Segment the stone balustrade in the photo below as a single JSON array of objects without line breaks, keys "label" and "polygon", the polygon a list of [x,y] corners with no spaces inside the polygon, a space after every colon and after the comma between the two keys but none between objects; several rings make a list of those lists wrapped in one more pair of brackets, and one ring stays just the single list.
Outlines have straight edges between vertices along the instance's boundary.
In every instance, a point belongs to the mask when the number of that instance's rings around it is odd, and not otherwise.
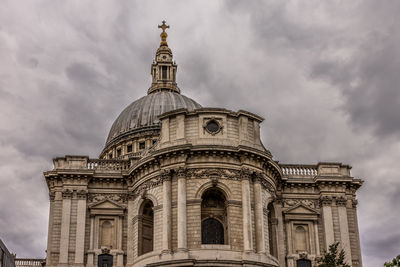
[{"label": "stone balustrade", "polygon": [[15,261],[15,266],[17,267],[22,266],[20,267],[38,266],[43,266],[45,262],[45,259],[38,259],[20,258],[16,258]]},{"label": "stone balustrade", "polygon": [[317,165],[280,165],[284,176],[298,176],[313,177],[317,175],[318,174],[318,170]]},{"label": "stone balustrade", "polygon": [[94,159],[89,159],[87,164],[87,168],[93,170],[97,170],[114,171],[118,171],[125,170],[129,169],[130,165],[130,162],[126,160],[114,160]]}]

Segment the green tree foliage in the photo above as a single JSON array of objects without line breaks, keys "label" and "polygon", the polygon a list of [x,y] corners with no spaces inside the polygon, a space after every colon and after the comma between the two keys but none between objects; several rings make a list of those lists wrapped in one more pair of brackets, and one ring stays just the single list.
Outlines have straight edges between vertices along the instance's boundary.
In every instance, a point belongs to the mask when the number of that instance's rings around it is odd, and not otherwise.
[{"label": "green tree foliage", "polygon": [[399,255],[390,262],[386,262],[384,263],[384,267],[400,267],[400,255]]},{"label": "green tree foliage", "polygon": [[339,253],[338,248],[339,243],[335,243],[329,246],[329,251],[324,253],[324,254],[321,259],[318,260],[318,267],[349,267],[351,266],[344,262],[345,258],[345,253],[343,249],[342,249]]}]

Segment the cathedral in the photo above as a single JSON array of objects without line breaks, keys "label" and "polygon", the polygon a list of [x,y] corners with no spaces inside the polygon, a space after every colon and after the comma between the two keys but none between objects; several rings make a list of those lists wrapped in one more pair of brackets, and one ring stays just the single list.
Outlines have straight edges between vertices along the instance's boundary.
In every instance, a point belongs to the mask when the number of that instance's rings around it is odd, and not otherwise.
[{"label": "cathedral", "polygon": [[264,118],[244,110],[234,111],[221,108],[204,108],[194,100],[182,95],[177,83],[177,65],[173,60],[173,54],[167,43],[167,26],[164,21],[159,27],[162,31],[160,44],[151,67],[152,82],[145,96],[133,102],[123,110],[113,124],[99,158],[90,158],[86,156],[66,156],[53,159],[54,169],[43,173],[49,189],[50,203],[46,267],[67,267],[214,266],[313,267],[330,245],[339,242],[339,247],[345,251],[345,260],[351,267],[362,267],[358,227],[356,191],[362,184],[362,180],[353,178],[350,173],[351,166],[340,163],[321,162],[317,164],[290,164],[277,162],[260,140],[260,126]]}]

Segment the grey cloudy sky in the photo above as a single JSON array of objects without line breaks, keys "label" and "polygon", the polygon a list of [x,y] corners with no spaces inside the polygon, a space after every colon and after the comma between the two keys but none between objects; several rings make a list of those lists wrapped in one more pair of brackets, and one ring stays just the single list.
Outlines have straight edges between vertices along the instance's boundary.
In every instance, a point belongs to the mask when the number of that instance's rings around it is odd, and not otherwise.
[{"label": "grey cloudy sky", "polygon": [[235,110],[245,109],[263,116],[262,139],[278,161],[288,163],[316,163],[320,161],[344,162],[353,166],[352,175],[366,180],[358,195],[358,210],[364,267],[376,267],[400,253],[399,207],[400,203],[400,66],[399,1],[207,1],[28,1],[2,0],[0,11],[0,237],[12,251],[21,257],[45,257],[48,215],[48,192],[41,172],[52,168],[52,157],[68,154],[80,154],[98,157],[112,123],[129,103],[145,94],[150,84],[150,65],[159,44],[159,22],[165,18],[170,25],[168,41],[178,65],[178,82],[183,94],[193,98],[204,106],[224,107]]}]

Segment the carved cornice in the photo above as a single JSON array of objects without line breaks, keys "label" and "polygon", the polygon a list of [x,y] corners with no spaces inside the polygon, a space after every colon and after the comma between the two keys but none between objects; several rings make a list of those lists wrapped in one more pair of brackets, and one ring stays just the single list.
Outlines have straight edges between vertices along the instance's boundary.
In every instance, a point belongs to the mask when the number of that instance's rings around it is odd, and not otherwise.
[{"label": "carved cornice", "polygon": [[73,190],[72,192],[70,189],[66,189],[62,191],[62,198],[65,199],[71,199],[73,194]]}]

